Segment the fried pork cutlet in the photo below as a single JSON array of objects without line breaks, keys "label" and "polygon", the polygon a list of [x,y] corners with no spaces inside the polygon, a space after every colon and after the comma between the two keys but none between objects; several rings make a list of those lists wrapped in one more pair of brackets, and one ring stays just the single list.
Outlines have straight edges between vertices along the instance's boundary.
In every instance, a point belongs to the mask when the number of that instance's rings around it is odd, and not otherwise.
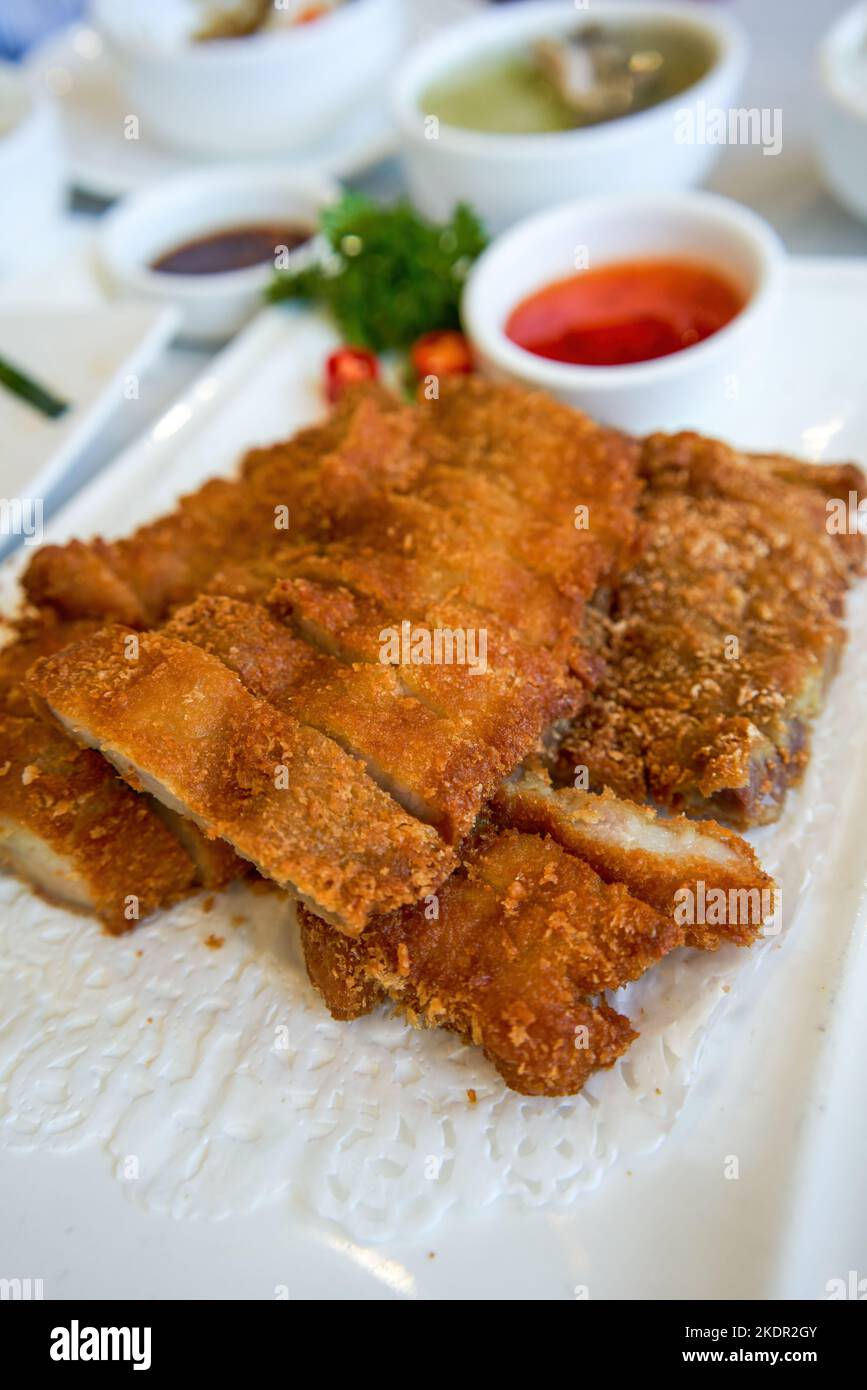
[{"label": "fried pork cutlet", "polygon": [[828,535],[826,506],[829,496],[867,490],[857,468],[814,468],[789,459],[743,456],[721,444],[691,435],[648,439],[643,450],[645,547],[639,563],[620,582],[609,621],[597,625],[606,672],[563,744],[556,770],[557,781],[573,783],[576,770],[587,769],[591,786],[694,815],[712,816],[740,828],[776,820],[788,789],[800,781],[809,758],[810,724],[818,716],[846,639],[841,615],[847,588],[864,557],[863,537]]},{"label": "fried pork cutlet", "polygon": [[370,507],[390,488],[409,481],[423,462],[411,447],[414,412],[381,389],[369,388],[348,394],[325,424],[300,432],[292,441],[249,454],[241,479],[213,479],[179,502],[175,510],[123,539],[42,547],[33,557],[21,581],[27,597],[36,608],[51,608],[64,617],[98,618],[144,628],[158,623],[174,608],[199,594],[217,569],[233,561],[244,561],[350,525],[356,507]]},{"label": "fried pork cutlet", "polygon": [[[31,715],[30,701],[20,682],[37,657],[49,654],[115,620],[141,628],[159,619],[173,604],[198,592],[217,566],[233,555],[244,557],[294,547],[299,520],[311,534],[328,533],[332,513],[345,520],[355,505],[370,504],[386,484],[393,485],[416,464],[408,449],[412,412],[384,392],[369,392],[345,403],[323,427],[303,432],[290,444],[256,452],[249,460],[249,471],[258,476],[241,482],[214,480],[180,503],[176,511],[121,541],[44,547],[33,559],[23,581],[26,596],[39,607],[38,615],[21,623],[0,655],[0,705],[11,714]],[[161,817],[196,864],[196,885],[216,889],[250,870],[224,841],[208,839],[192,822],[165,810]],[[58,848],[33,844],[33,825],[50,825],[41,814],[41,797],[26,788],[21,791],[21,822],[17,844],[30,847],[34,882],[42,881],[41,859]],[[103,775],[115,801],[127,797],[130,815],[142,817],[156,808],[119,784],[113,770],[103,764]],[[68,870],[80,878],[87,842],[77,843],[78,865]],[[28,877],[28,859],[22,852],[15,861],[18,873]],[[59,733],[55,735],[56,766],[61,766]],[[118,864],[124,861],[124,846],[114,844]],[[164,825],[156,824],[155,835],[160,844],[164,839]],[[66,756],[69,767],[77,767],[71,744]],[[96,856],[93,878],[103,858]],[[89,768],[93,779],[98,761]],[[35,797],[35,808],[24,804]]]},{"label": "fried pork cutlet", "polygon": [[575,583],[567,595],[547,576],[533,571],[506,553],[491,519],[465,519],[412,498],[393,498],[383,507],[377,525],[354,532],[347,541],[331,544],[320,553],[306,552],[283,570],[283,578],[303,577],[327,583],[338,582],[391,608],[392,621],[408,618],[424,622],[438,606],[449,601],[472,611],[467,623],[477,629],[494,621],[503,633],[509,629],[526,644],[561,650],[570,645],[588,592]]},{"label": "fried pork cutlet", "polygon": [[[635,533],[636,445],[540,394],[474,381],[442,384],[442,400],[417,407],[404,406],[378,387],[349,392],[328,421],[282,444],[249,452],[238,480],[213,480],[180,502],[175,511],[120,541],[44,547],[31,561],[22,583],[30,603],[70,617],[95,617],[142,627],[153,625],[208,587],[218,569],[260,562],[265,558],[382,525],[384,504],[410,491],[405,513],[391,518],[400,548],[414,535],[416,547],[437,546],[441,563],[462,554],[459,582],[489,585],[489,570],[501,567],[500,583],[532,585],[551,596],[553,580],[571,597],[589,595],[602,577],[617,569]],[[482,529],[488,565],[475,554]]]},{"label": "fried pork cutlet", "polygon": [[36,701],[79,744],[98,749],[136,789],[147,791],[179,814],[196,822],[208,835],[219,836],[280,886],[293,888],[344,931],[361,931],[372,915],[414,901],[437,888],[453,866],[453,856],[433,829],[410,817],[370,780],[362,765],[323,735],[253,696],[221,661],[197,647],[157,634],[111,628],[35,665],[26,682]]},{"label": "fried pork cutlet", "polygon": [[33,713],[29,695],[24,685],[24,679],[28,670],[39,657],[52,655],[70,643],[84,638],[99,630],[103,623],[92,619],[64,620],[50,609],[36,615],[29,615],[8,629],[5,643],[0,650],[0,708],[4,713],[29,718]]},{"label": "fried pork cutlet", "polygon": [[633,980],[683,940],[672,920],[631,897],[623,885],[607,885],[585,864],[567,853],[552,839],[507,830],[483,835],[433,901],[377,919],[357,941],[342,938],[310,913],[302,912],[302,935],[309,976],[336,1018],[354,1019],[389,997],[416,1023],[449,1029],[482,1048],[510,1088],[531,1096],[575,1094],[595,1070],[611,1066],[637,1036],[628,1020],[615,1012],[600,995]]},{"label": "fried pork cutlet", "polygon": [[[597,996],[635,979],[672,948],[685,944],[711,950],[726,940],[749,945],[777,908],[773,884],[746,843],[716,824],[662,819],[636,804],[566,789],[555,792],[541,775],[528,771],[501,787],[488,810],[494,821],[470,843],[460,867],[433,900],[375,920],[360,939],[342,939],[307,911],[302,914],[302,934],[309,975],[336,1019],[353,1019],[391,998],[417,1022],[450,1028],[483,1047],[510,1087],[533,1094],[567,1094],[579,1089],[593,1069],[610,1064],[630,1044],[635,1032]],[[568,1042],[583,1023],[588,1050],[576,1059]]]},{"label": "fried pork cutlet", "polygon": [[0,864],[50,899],[100,917],[112,933],[134,928],[138,920],[202,887],[227,883],[228,857],[234,859],[234,878],[241,863],[227,845],[217,855],[223,866],[218,874],[203,837],[188,821],[173,842],[150,799],[137,796],[100,756],[82,751],[61,733],[36,720],[23,679],[33,662],[99,630],[93,620],[62,620],[49,610],[19,623],[0,653],[0,768],[6,768],[0,786]]},{"label": "fried pork cutlet", "polygon": [[[243,562],[229,560],[208,583],[209,592],[263,599],[274,580],[303,578],[325,584],[338,584],[401,615],[424,621],[430,608],[450,602],[486,614],[533,645],[558,647],[571,642],[584,599],[627,558],[635,535],[637,445],[539,394],[472,380],[442,383],[442,400],[417,406],[413,414],[417,467],[405,470],[387,492],[355,503],[351,527],[343,536],[333,527],[325,547],[313,540],[296,550],[257,555],[246,574]],[[245,465],[245,474],[260,484],[267,465],[254,459]],[[527,470],[533,464],[532,486],[527,487]],[[502,414],[503,429],[494,427]]]},{"label": "fried pork cutlet", "polygon": [[132,792],[139,799],[145,801],[154,813],[169,830],[193,862],[195,869],[194,891],[205,890],[218,891],[241,879],[253,876],[254,870],[250,862],[241,858],[226,840],[210,837],[193,821],[184,817],[155,798]]},{"label": "fried pork cutlet", "polygon": [[[440,399],[423,402],[418,406],[428,462],[427,471],[412,485],[413,494],[432,498],[445,479],[468,473],[494,480],[512,496],[527,518],[547,518],[549,531],[568,518],[577,540],[574,562],[583,572],[581,586],[587,594],[611,580],[625,564],[636,533],[637,469],[638,443],[555,401],[545,392],[494,384],[476,376],[440,382]],[[539,566],[546,564],[545,550],[538,545],[539,535],[528,530],[523,556],[532,548]],[[454,487],[454,502],[460,505],[462,490]]]},{"label": "fried pork cutlet", "polygon": [[[812,535],[828,535],[828,499],[848,500],[851,492],[863,499],[867,485],[862,469],[851,463],[812,465],[791,456],[739,452],[725,443],[688,432],[675,435],[656,434],[648,437],[641,446],[640,470],[653,496],[671,493],[699,498],[749,502],[775,510],[795,530],[805,529]],[[841,567],[851,573],[860,573],[864,565],[865,539],[856,530],[835,537],[834,552]]]},{"label": "fried pork cutlet", "polygon": [[0,714],[0,866],[26,880],[47,897],[69,908],[98,915],[113,934],[129,930],[156,911],[189,894],[194,889],[196,865],[144,799],[130,792],[98,754],[79,748],[42,720]]},{"label": "fried pork cutlet", "polygon": [[449,843],[458,843],[471,828],[483,800],[497,783],[485,743],[469,738],[460,726],[426,707],[406,692],[391,665],[346,666],[298,638],[263,607],[220,597],[205,597],[176,612],[162,633],[205,649],[236,673],[250,692],[336,741],[346,752],[363,762],[371,777],[411,814],[436,828]]},{"label": "fried pork cutlet", "polygon": [[[545,777],[529,772],[501,784],[493,800],[492,813],[501,822],[524,832],[547,835],[586,863],[607,883],[623,883],[633,896],[685,925],[685,944],[711,950],[728,941],[747,946],[758,936],[765,920],[777,910],[774,886],[748,843],[713,821],[691,821],[681,816],[663,819],[650,809],[618,798],[608,791],[601,796],[568,787],[555,792]],[[714,911],[703,910],[711,891]]]},{"label": "fried pork cutlet", "polygon": [[[115,770],[95,757],[88,762],[88,796],[92,805],[101,769],[104,801],[114,806],[114,815],[102,838],[85,834],[74,839],[75,863],[67,865],[66,878],[79,884],[97,883],[102,867],[112,852],[119,868],[128,856],[124,838],[131,824],[137,824],[139,836],[150,840],[153,854],[159,854],[166,844],[162,826],[149,827],[149,817],[155,815],[171,831],[195,866],[195,877],[188,890],[217,889],[251,872],[250,865],[240,859],[224,841],[208,840],[193,823],[171,813],[150,798],[138,796],[117,778]],[[0,711],[28,721],[34,740],[34,754],[46,747],[47,731],[33,726],[33,708],[23,680],[37,658],[51,655],[99,630],[102,624],[95,619],[63,619],[48,608],[37,615],[27,615],[9,632],[10,639],[0,652]],[[20,785],[16,799],[6,798],[6,837],[12,834],[18,806],[16,876],[32,881],[45,892],[43,868],[47,856],[63,854],[63,848],[73,842],[65,832],[62,842],[54,835],[55,821],[44,815],[44,788],[36,781]],[[63,735],[55,729],[51,746],[52,765],[57,771],[67,765],[76,775],[82,764],[75,744],[62,751]],[[165,906],[178,899],[189,872],[185,855],[180,861],[181,875],[167,873]],[[34,839],[40,826],[49,838],[41,847]],[[20,752],[21,724],[3,726],[14,730]],[[92,911],[105,918],[107,914],[92,901]],[[124,800],[130,803],[123,815],[117,809]],[[6,757],[0,737],[0,766]],[[112,833],[118,835],[112,846],[109,842]],[[77,906],[85,907],[79,892]],[[62,801],[57,783],[57,802]],[[114,921],[109,905],[109,924]],[[162,904],[153,900],[154,909]]]},{"label": "fried pork cutlet", "polygon": [[558,673],[547,652],[522,647],[486,626],[486,670],[475,673],[466,661],[412,660],[415,642],[424,658],[424,644],[439,634],[444,656],[471,633],[480,634],[473,626],[473,612],[456,605],[443,605],[418,625],[341,586],[299,579],[279,581],[269,597],[269,608],[292,625],[307,642],[347,664],[363,668],[366,664],[383,665],[383,638],[388,634],[398,646],[400,680],[410,695],[440,716],[458,721],[469,737],[482,740],[490,751],[492,769],[498,778],[506,775],[537,746],[547,729],[579,705],[583,693],[562,667]]},{"label": "fried pork cutlet", "polygon": [[[453,725],[463,738],[488,744],[493,778],[507,774],[583,698],[582,686],[567,673],[570,663],[583,678],[584,656],[573,640],[587,596],[615,567],[615,553],[630,548],[634,531],[635,469],[632,446],[552,401],[480,382],[445,386],[441,403],[418,411],[415,444],[427,462],[413,477],[411,498],[394,489],[370,507],[358,506],[349,536],[259,557],[248,567],[236,561],[217,572],[208,587],[213,594],[266,601],[307,643],[354,670],[351,684],[370,684],[370,665],[382,668],[384,634],[445,635],[486,641],[485,675],[459,661],[439,665],[421,659],[402,663],[399,677],[407,695]],[[501,401],[516,439],[507,446],[491,425]],[[528,449],[540,476],[538,494],[525,488]],[[587,528],[576,528],[576,507],[591,507]],[[528,433],[521,406],[531,401],[532,429]]]},{"label": "fried pork cutlet", "polygon": [[[214,572],[261,575],[286,583],[272,609],[281,621],[288,616],[308,647],[302,676],[296,669],[302,645],[294,643],[292,700],[305,727],[323,731],[355,755],[402,804],[454,842],[467,831],[493,785],[536,747],[550,725],[574,713],[584,692],[567,666],[584,675],[573,637],[587,596],[634,532],[635,463],[631,444],[541,397],[534,398],[532,431],[518,430],[523,392],[470,384],[446,389],[443,413],[406,407],[376,389],[346,400],[329,422],[282,445],[248,454],[239,482],[214,481],[182,501],[176,511],[122,541],[50,549],[32,562],[24,583],[30,600],[72,622],[117,618],[134,627],[148,627],[215,580]],[[459,644],[443,666],[383,662],[383,635],[418,623],[428,638]],[[507,401],[516,439],[493,453],[490,427],[500,394]],[[205,882],[217,882],[233,866],[203,864],[209,845],[190,828],[186,836]],[[523,472],[529,446],[542,483],[538,498],[526,488]],[[481,669],[460,656],[460,642],[486,642]],[[233,665],[213,625],[206,645]],[[589,524],[576,527],[575,508],[593,502]],[[288,694],[270,689],[268,699],[289,710]],[[454,448],[454,435],[464,429],[466,449]],[[580,445],[570,442],[570,427],[581,433]],[[344,621],[346,604],[356,605],[350,621]]]}]

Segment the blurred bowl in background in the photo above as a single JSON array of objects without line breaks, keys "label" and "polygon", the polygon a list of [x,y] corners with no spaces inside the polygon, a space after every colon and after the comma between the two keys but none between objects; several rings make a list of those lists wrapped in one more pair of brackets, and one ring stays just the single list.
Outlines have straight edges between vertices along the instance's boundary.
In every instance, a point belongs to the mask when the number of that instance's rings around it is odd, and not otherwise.
[{"label": "blurred bowl in background", "polygon": [[[415,49],[401,70],[392,96],[412,200],[433,219],[444,219],[460,199],[472,203],[495,232],[536,211],[574,196],[607,192],[676,190],[700,183],[721,153],[720,145],[703,141],[680,141],[676,135],[681,113],[730,108],[738,89],[746,62],[746,42],[739,27],[722,14],[684,3],[609,3],[592,10],[576,7],[572,0],[534,1],[488,12],[447,29]],[[434,136],[423,106],[431,85],[507,54],[526,52],[533,41],[566,36],[591,23],[607,27],[657,25],[682,29],[686,41],[708,46],[709,65],[703,77],[675,96],[628,115],[598,124],[547,133],[499,134],[440,123]]]},{"label": "blurred bowl in background", "polygon": [[50,235],[60,216],[64,201],[64,171],[58,119],[52,104],[18,68],[0,62],[0,262],[0,275],[34,255],[36,247]]},{"label": "blurred bowl in background", "polygon": [[820,47],[818,60],[820,93],[817,121],[817,142],[826,181],[831,191],[848,210],[863,220],[867,220],[867,3],[859,3],[842,15],[828,32]]},{"label": "blurred bowl in background", "polygon": [[[759,216],[731,200],[703,191],[664,195],[605,195],[571,202],[528,219],[497,239],[472,267],[461,306],[464,326],[483,371],[496,379],[514,380],[537,387],[609,424],[640,434],[657,429],[724,427],[732,384],[758,369],[780,296],[785,250],[776,233]],[[613,263],[660,258],[692,260],[720,272],[739,289],[744,305],[727,325],[703,341],[667,356],[626,365],[588,366],[552,360],[518,346],[505,332],[511,313],[524,299],[551,283],[575,274],[576,248],[586,248],[593,270]]]},{"label": "blurred bowl in background", "polygon": [[279,32],[258,33],[245,37],[191,43],[178,29],[178,0],[92,0],[91,19],[117,64],[128,104],[153,138],[169,148],[201,156],[226,158],[284,154],[299,150],[352,118],[352,110],[390,77],[404,40],[403,0],[349,0],[318,20]]},{"label": "blurred bowl in background", "polygon": [[[320,209],[339,198],[340,186],[325,176],[277,167],[223,167],[168,179],[122,201],[102,219],[97,232],[96,247],[99,263],[112,288],[122,294],[175,306],[181,313],[180,336],[200,341],[222,342],[239,330],[263,303],[262,295],[274,272],[274,256],[245,268],[205,274],[179,274],[153,269],[155,261],[185,244],[224,231],[263,224],[288,223],[306,229],[312,239],[316,234]],[[310,254],[310,242],[291,252],[285,264],[291,266]]]}]

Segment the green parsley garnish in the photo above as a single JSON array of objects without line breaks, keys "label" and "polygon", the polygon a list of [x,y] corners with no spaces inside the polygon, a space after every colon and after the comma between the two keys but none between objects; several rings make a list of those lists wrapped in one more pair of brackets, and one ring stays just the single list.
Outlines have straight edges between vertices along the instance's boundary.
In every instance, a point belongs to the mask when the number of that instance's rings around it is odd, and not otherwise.
[{"label": "green parsley garnish", "polygon": [[439,226],[424,219],[406,200],[385,208],[356,193],[347,193],[338,203],[322,212],[321,227],[327,249],[320,262],[298,270],[277,272],[266,294],[270,301],[301,300],[320,303],[330,309],[347,343],[379,352],[406,349],[425,332],[459,327],[459,301],[468,269],[488,243],[484,228],[473,211],[464,203],[457,206],[449,222]]}]

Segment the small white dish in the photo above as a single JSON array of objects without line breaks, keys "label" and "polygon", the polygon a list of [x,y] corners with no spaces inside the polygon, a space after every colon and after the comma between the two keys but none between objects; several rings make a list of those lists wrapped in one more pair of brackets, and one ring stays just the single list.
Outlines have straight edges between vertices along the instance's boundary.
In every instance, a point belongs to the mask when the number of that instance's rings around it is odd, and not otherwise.
[{"label": "small white dish", "polygon": [[[87,194],[109,200],[141,190],[162,179],[219,165],[219,161],[168,149],[158,143],[146,123],[140,123],[137,139],[126,139],[124,121],[130,110],[121,89],[117,63],[93,28],[79,24],[47,40],[29,56],[27,66],[42,87],[53,96],[60,115],[71,183]],[[287,159],[286,168],[310,167],[340,179],[355,177],[395,153],[396,137],[382,89],[370,93],[354,114],[328,134],[308,141]],[[273,163],[273,158],[255,162]]]},{"label": "small white dish", "polygon": [[863,220],[867,220],[867,3],[861,1],[842,15],[831,28],[820,46],[818,61],[820,95],[816,127],[817,143],[825,177],[831,191],[848,210]]},{"label": "small white dish", "polygon": [[[427,215],[443,220],[459,200],[471,202],[494,231],[502,230],[520,218],[578,195],[614,192],[676,190],[700,183],[722,151],[718,144],[679,138],[689,111],[698,122],[704,113],[732,105],[745,65],[746,44],[739,28],[727,17],[689,3],[608,3],[592,14],[568,0],[532,1],[489,12],[443,31],[416,49],[404,66],[394,90],[393,101],[406,174],[413,200]],[[717,55],[705,76],[678,96],[633,115],[591,127],[548,134],[494,134],[441,125],[429,126],[422,101],[431,84],[478,61],[520,49],[537,39],[567,34],[597,19],[608,21],[665,22],[694,31]]]},{"label": "small white dish", "polygon": [[[234,334],[261,306],[263,293],[275,269],[272,262],[215,274],[185,275],[152,270],[153,260],[188,241],[237,226],[282,220],[316,231],[319,211],[339,196],[339,186],[326,176],[265,167],[226,166],[164,181],[122,202],[103,219],[97,231],[96,248],[100,263],[115,291],[171,305],[180,312],[180,335],[199,341],[220,342]],[[309,243],[290,253],[283,269],[310,254]]]},{"label": "small white dish", "polygon": [[28,76],[10,64],[0,63],[0,187],[3,191],[0,209],[0,275],[29,258],[37,242],[45,239],[56,225],[61,213],[64,194],[64,176],[57,117],[52,105]]},{"label": "small white dish", "polygon": [[[638,433],[700,424],[724,430],[732,397],[760,359],[779,296],[786,251],[776,234],[758,215],[719,195],[694,192],[663,195],[625,195],[580,199],[529,219],[495,241],[476,263],[468,279],[461,308],[464,325],[482,368],[492,375],[538,387],[608,423]],[[712,337],[670,356],[623,366],[584,366],[552,361],[521,348],[506,336],[505,325],[512,310],[527,297],[552,282],[574,275],[578,248],[585,252],[591,270],[612,262],[669,257],[691,259],[722,271],[742,290],[746,303],[738,315]]]},{"label": "small white dish", "polygon": [[151,137],[168,148],[202,157],[277,156],[298,151],[336,128],[372,90],[388,79],[403,43],[403,0],[350,0],[313,22],[241,38],[196,43],[178,30],[179,0],[92,0],[92,24],[115,59],[127,105]]}]

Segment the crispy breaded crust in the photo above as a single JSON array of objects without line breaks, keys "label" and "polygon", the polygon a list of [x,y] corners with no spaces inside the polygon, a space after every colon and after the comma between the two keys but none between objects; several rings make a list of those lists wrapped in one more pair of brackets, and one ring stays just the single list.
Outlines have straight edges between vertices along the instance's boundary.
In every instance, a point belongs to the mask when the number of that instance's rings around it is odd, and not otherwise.
[{"label": "crispy breaded crust", "polygon": [[570,647],[585,599],[592,590],[578,584],[578,565],[570,593],[564,593],[548,575],[540,575],[508,555],[494,534],[490,519],[477,526],[473,513],[451,518],[446,511],[411,498],[391,498],[373,527],[342,542],[334,542],[320,554],[307,554],[283,571],[285,577],[302,577],[325,582],[340,582],[389,608],[393,619],[424,617],[443,603],[453,603],[474,611],[473,627],[494,623],[502,632],[511,631],[514,642],[562,653]]},{"label": "crispy breaded crust", "polygon": [[97,753],[75,747],[68,738],[41,720],[2,715],[0,725],[0,863],[64,905],[97,914],[113,934],[126,932],[157,910],[187,895],[193,888],[196,867],[144,798],[134,796]]},{"label": "crispy breaded crust", "polygon": [[[529,516],[548,517],[550,526],[568,518],[575,533],[575,562],[584,578],[579,581],[586,594],[611,580],[628,562],[637,531],[636,506],[640,489],[637,469],[639,443],[536,390],[492,383],[479,376],[442,380],[439,399],[419,403],[431,478],[435,478],[437,465],[492,478],[506,488]],[[575,527],[577,507],[588,508],[588,525]],[[539,565],[544,565],[544,553],[537,551]]]},{"label": "crispy breaded crust", "polygon": [[[529,753],[540,747],[543,737],[556,721],[566,719],[578,709],[585,689],[561,668],[558,676],[546,651],[517,648],[487,626],[487,670],[477,675],[465,665],[425,663],[401,665],[395,668],[401,683],[414,698],[441,718],[448,719],[472,742],[486,745],[492,787]],[[383,634],[402,632],[402,623],[374,601],[356,595],[344,588],[301,579],[278,582],[268,599],[269,607],[292,625],[305,640],[346,663],[382,665]],[[472,630],[475,619],[467,610],[451,605],[434,612],[422,626],[427,632]]]},{"label": "crispy breaded crust", "polygon": [[347,932],[361,931],[373,913],[391,909],[435,890],[452,867],[453,857],[433,830],[408,816],[369,779],[360,763],[318,733],[249,694],[234,673],[202,649],[152,633],[137,634],[115,627],[38,663],[28,678],[28,687],[39,702],[78,741],[101,750],[128,780],[199,823],[210,834],[227,839],[238,852],[281,886],[294,887]]},{"label": "crispy breaded crust", "polygon": [[204,597],[177,612],[162,632],[206,649],[239,675],[247,690],[319,730],[363,762],[372,778],[412,814],[436,827],[449,843],[458,843],[471,828],[484,799],[497,783],[485,745],[466,736],[460,726],[433,712],[406,693],[392,668],[381,664],[347,666],[304,642],[262,607],[222,597]]},{"label": "crispy breaded crust", "polygon": [[639,564],[620,581],[609,622],[597,626],[606,674],[579,714],[558,759],[557,780],[572,782],[576,766],[589,769],[591,785],[693,814],[711,815],[742,828],[777,818],[788,789],[800,780],[809,757],[809,727],[820,711],[847,636],[841,620],[846,590],[863,557],[864,538],[828,534],[826,500],[838,484],[866,486],[854,468],[816,469],[793,461],[743,456],[719,443],[685,435],[650,438],[643,451],[643,469],[649,485],[643,505],[645,548]]},{"label": "crispy breaded crust", "polygon": [[409,484],[422,461],[410,448],[413,412],[380,388],[362,388],[348,393],[325,424],[302,432],[288,443],[249,453],[240,479],[213,479],[180,501],[175,510],[118,541],[71,542],[64,546],[47,546],[35,553],[21,582],[32,605],[52,608],[65,617],[95,617],[143,628],[158,623],[173,607],[189,601],[202,591],[218,568],[295,545],[300,536],[322,538],[350,524],[356,509],[370,507],[390,487]]},{"label": "crispy breaded crust", "polygon": [[[653,434],[642,443],[640,470],[652,494],[675,493],[701,499],[715,499],[744,502],[773,511],[778,520],[798,532],[805,530],[813,536],[828,534],[828,499],[838,498],[848,501],[850,491],[863,499],[867,493],[867,481],[861,468],[851,463],[813,465],[791,456],[742,452],[721,441],[709,439],[690,431],[673,435]],[[867,539],[857,532],[834,537],[833,552],[836,564],[860,574],[867,556]]]},{"label": "crispy breaded crust", "polygon": [[[9,642],[0,651],[0,710],[33,721],[32,700],[23,682],[27,672],[39,657],[48,656],[99,631],[103,624],[97,619],[63,619],[52,609],[43,609],[37,615],[28,614],[12,627]],[[251,872],[251,865],[239,858],[225,841],[207,839],[193,823],[172,813],[150,798],[145,799],[149,810],[163,821],[195,865],[196,874],[189,891],[202,887],[216,890]],[[123,839],[126,825],[139,813],[132,803],[125,818],[114,816],[121,835],[111,850],[104,836],[86,862],[91,843],[80,836],[76,842],[76,883],[95,882],[111,852],[119,866],[126,861],[127,849]],[[39,866],[40,848],[34,840],[37,825],[24,804],[25,795],[22,791],[22,818],[17,828],[28,838],[29,855],[19,854],[14,868],[20,877],[28,878],[28,864],[35,874]],[[118,779],[113,769],[103,764],[105,782],[111,784],[113,803],[125,798],[134,803],[141,799]],[[167,904],[177,898],[177,880],[170,874],[167,880]],[[7,838],[16,826],[12,805],[7,806]],[[68,753],[71,767],[77,767],[76,746],[70,742]],[[57,767],[63,763],[59,755],[61,734],[55,730]],[[44,841],[44,857],[56,852],[48,840]],[[3,744],[0,738],[0,765],[4,761]],[[33,729],[38,748],[41,732]]]},{"label": "crispy breaded crust", "polygon": [[195,867],[195,888],[213,891],[218,891],[241,879],[252,876],[255,872],[250,862],[240,857],[226,840],[210,837],[193,821],[179,814],[153,797],[145,797],[146,801],[174,836],[189,856]]},{"label": "crispy breaded crust", "polygon": [[[32,602],[72,623],[116,619],[136,628],[149,627],[224,575],[245,599],[287,576],[331,577],[354,588],[380,626],[415,616],[441,628],[488,628],[493,669],[480,679],[461,669],[435,670],[407,682],[367,647],[360,668],[350,644],[315,653],[291,697],[276,689],[274,657],[255,674],[271,678],[270,687],[250,686],[359,756],[384,788],[454,843],[466,833],[497,779],[537,745],[551,724],[576,711],[584,687],[567,673],[570,659],[583,679],[582,659],[572,639],[585,599],[634,530],[635,450],[627,441],[540,397],[534,399],[530,431],[493,451],[490,434],[501,396],[499,389],[469,383],[446,388],[443,409],[407,407],[377,386],[350,393],[324,424],[302,432],[289,443],[250,452],[238,481],[213,480],[181,501],[175,511],[119,541],[46,548],[31,564],[24,586]],[[214,864],[192,830],[186,836],[206,883],[231,873],[231,856]],[[501,395],[514,427],[522,416],[522,391]],[[213,632],[201,642],[247,677]],[[590,528],[575,529],[575,506],[593,502]],[[539,489],[525,486],[528,457],[539,474]]]},{"label": "crispy breaded crust", "polygon": [[39,657],[52,655],[70,643],[81,639],[99,630],[103,623],[93,619],[63,620],[52,609],[45,609],[35,615],[29,614],[10,626],[6,643],[0,649],[0,708],[3,712],[27,718],[32,718],[32,708],[29,695],[24,686],[24,679],[29,669]]},{"label": "crispy breaded crust", "polygon": [[652,809],[619,799],[611,793],[598,795],[566,787],[555,792],[543,777],[532,773],[501,783],[491,807],[499,823],[529,833],[546,834],[588,864],[607,883],[623,883],[633,896],[680,922],[687,902],[697,903],[709,891],[724,893],[734,908],[722,923],[690,922],[685,925],[685,944],[711,950],[728,941],[750,946],[773,909],[774,881],[764,872],[752,848],[738,836],[713,821],[693,821],[681,816],[661,819]]},{"label": "crispy breaded crust", "polygon": [[459,872],[444,885],[435,902],[376,920],[359,941],[341,941],[309,912],[302,915],[305,956],[312,980],[337,1018],[357,1017],[387,995],[416,1022],[450,1029],[483,1049],[509,1086],[525,1094],[560,1095],[576,1093],[595,1069],[610,1066],[636,1036],[628,1021],[593,997],[633,980],[684,939],[672,921],[631,897],[622,885],[606,886],[591,869],[551,840],[511,830],[484,835],[468,853]]},{"label": "crispy breaded crust", "polygon": [[583,700],[583,689],[546,650],[527,647],[487,618],[479,628],[479,614],[453,602],[429,609],[417,623],[353,588],[340,584],[302,578],[278,581],[268,596],[268,607],[291,625],[307,642],[347,663],[382,663],[384,633],[400,635],[406,622],[411,630],[485,633],[486,671],[476,674],[466,664],[404,661],[399,666],[400,680],[413,695],[438,713],[458,720],[487,742],[502,776],[523,757],[519,749],[531,750],[554,721],[567,717]]}]

